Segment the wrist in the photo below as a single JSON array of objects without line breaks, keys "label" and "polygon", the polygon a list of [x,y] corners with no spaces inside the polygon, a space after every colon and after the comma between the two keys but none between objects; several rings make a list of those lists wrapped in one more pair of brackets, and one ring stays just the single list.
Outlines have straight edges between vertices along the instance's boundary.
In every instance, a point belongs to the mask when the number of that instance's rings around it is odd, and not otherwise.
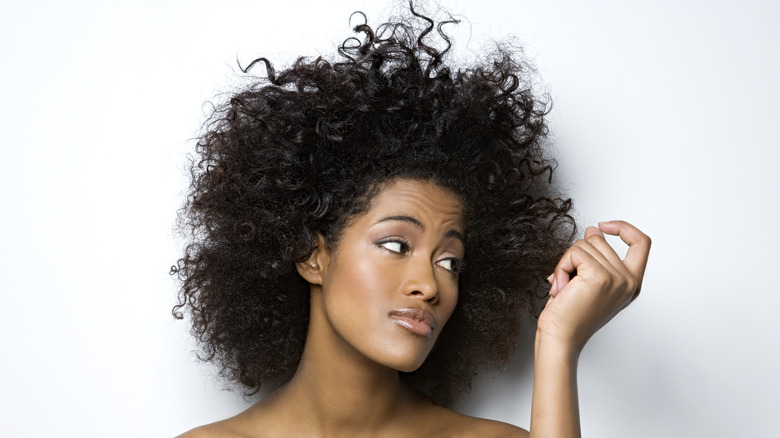
[{"label": "wrist", "polygon": [[534,384],[531,426],[531,435],[543,437],[580,437],[580,428],[577,389],[577,367],[580,350],[571,340],[571,336],[558,336],[543,330],[537,330],[535,340]]},{"label": "wrist", "polygon": [[572,337],[564,336],[559,336],[539,328],[536,333],[535,340],[535,355],[538,360],[541,357],[548,358],[560,364],[570,364],[576,366],[582,347],[577,343],[572,340]]}]

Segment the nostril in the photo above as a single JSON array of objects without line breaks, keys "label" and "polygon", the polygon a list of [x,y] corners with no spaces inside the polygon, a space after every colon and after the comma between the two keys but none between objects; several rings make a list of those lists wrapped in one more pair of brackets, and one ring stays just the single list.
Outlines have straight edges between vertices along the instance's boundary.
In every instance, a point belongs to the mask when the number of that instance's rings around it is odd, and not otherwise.
[{"label": "nostril", "polygon": [[426,293],[420,290],[415,289],[411,291],[409,295],[417,297],[432,304],[438,303],[438,293]]}]

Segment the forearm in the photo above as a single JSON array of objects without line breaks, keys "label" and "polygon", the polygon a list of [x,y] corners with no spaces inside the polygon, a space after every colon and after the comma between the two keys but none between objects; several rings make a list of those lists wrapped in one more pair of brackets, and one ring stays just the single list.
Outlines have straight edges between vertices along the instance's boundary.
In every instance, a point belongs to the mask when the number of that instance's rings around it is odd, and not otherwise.
[{"label": "forearm", "polygon": [[534,382],[530,433],[530,437],[545,438],[552,437],[559,438],[580,437],[580,427],[577,390],[577,366],[579,351],[575,348],[568,347],[537,330],[535,345]]},{"label": "forearm", "polygon": [[[631,302],[640,291],[651,243],[649,238],[635,227],[624,221],[599,222],[599,228],[587,227],[584,237],[565,252],[549,279],[551,283],[550,297],[538,319],[535,347],[535,371],[530,435],[535,437],[556,438],[581,437],[577,393],[577,365],[579,354],[591,336]],[[623,260],[606,241],[604,233],[618,236],[630,247]]]}]

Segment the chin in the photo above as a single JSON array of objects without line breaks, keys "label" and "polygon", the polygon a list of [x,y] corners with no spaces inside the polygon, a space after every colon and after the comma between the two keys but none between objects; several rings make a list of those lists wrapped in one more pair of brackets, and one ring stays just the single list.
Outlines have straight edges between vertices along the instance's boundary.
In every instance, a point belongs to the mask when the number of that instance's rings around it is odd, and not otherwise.
[{"label": "chin", "polygon": [[420,368],[420,367],[424,361],[420,361],[419,363],[411,364],[404,364],[403,366],[393,367],[395,369],[400,372],[410,373],[415,371]]},{"label": "chin", "polygon": [[418,351],[397,351],[385,356],[384,360],[377,361],[390,368],[401,372],[413,372],[420,368],[427,358],[428,354],[430,353],[430,349],[426,349],[424,352]]}]

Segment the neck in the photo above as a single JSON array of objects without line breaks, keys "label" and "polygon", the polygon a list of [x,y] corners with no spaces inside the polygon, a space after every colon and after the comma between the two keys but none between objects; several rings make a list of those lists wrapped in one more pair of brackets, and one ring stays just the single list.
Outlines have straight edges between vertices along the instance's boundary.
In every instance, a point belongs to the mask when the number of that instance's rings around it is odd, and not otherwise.
[{"label": "neck", "polygon": [[307,339],[301,361],[293,378],[278,395],[289,402],[302,426],[326,435],[341,436],[375,434],[393,424],[399,424],[397,419],[413,405],[418,398],[400,382],[398,371],[381,365],[367,358],[357,351],[335,332],[319,308],[322,304],[320,292],[312,290],[311,311]]}]

